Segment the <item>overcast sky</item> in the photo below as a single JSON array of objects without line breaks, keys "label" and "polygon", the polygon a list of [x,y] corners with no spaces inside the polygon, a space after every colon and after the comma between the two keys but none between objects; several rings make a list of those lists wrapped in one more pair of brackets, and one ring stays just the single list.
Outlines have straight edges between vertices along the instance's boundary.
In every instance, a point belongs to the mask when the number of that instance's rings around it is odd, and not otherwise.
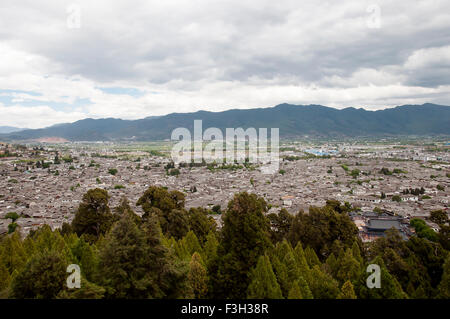
[{"label": "overcast sky", "polygon": [[354,106],[373,110],[405,104],[421,104],[427,102],[450,105],[450,0],[410,1],[340,1],[228,0],[100,1],[46,1],[0,0],[0,125],[34,128],[65,122],[72,122],[86,117],[97,118],[110,117],[133,119],[154,115],[202,110],[220,111],[232,108],[270,107],[281,103],[306,104],[319,104],[340,108]]}]

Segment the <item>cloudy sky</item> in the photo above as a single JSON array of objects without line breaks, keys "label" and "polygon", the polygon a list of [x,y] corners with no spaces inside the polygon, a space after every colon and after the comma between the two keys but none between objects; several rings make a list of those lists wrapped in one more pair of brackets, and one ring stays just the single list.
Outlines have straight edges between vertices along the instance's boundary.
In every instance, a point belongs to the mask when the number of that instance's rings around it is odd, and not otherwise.
[{"label": "cloudy sky", "polygon": [[63,122],[71,122],[87,117],[96,118],[111,117],[135,119],[153,115],[201,110],[221,111],[232,108],[270,107],[284,102],[298,104],[319,104],[340,108],[350,106],[377,109],[405,104],[421,104],[427,102],[450,105],[450,0],[400,1],[353,1],[217,0],[114,1],[98,0],[81,1],[1,0],[0,5],[0,125],[36,128]]}]

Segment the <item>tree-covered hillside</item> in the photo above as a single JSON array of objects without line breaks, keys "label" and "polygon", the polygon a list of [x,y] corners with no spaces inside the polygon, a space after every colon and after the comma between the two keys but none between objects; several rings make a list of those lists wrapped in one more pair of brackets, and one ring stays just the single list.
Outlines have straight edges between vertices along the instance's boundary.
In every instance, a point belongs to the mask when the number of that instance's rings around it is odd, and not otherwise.
[{"label": "tree-covered hillside", "polygon": [[[183,193],[152,186],[146,190],[137,203],[145,211],[141,218],[133,212],[127,199],[123,198],[117,207],[109,208],[109,195],[104,189],[92,189],[85,194],[71,224],[64,224],[61,230],[53,230],[45,225],[22,239],[18,229],[0,239],[0,296],[4,298],[235,298],[313,299],[398,298],[450,298],[450,244],[448,220],[435,213],[433,219],[440,222],[441,232],[431,241],[420,236],[404,241],[395,230],[389,231],[386,237],[367,244],[362,243],[358,236],[358,231],[348,215],[350,207],[330,199],[324,207],[311,207],[308,213],[301,212],[293,216],[283,209],[277,214],[267,214],[268,204],[255,194],[237,193],[223,212],[223,227],[218,229],[212,215],[220,212],[197,208],[185,209]],[[368,274],[366,270],[369,264],[378,264],[381,270],[381,288],[369,289],[366,284]],[[81,272],[81,288],[67,288],[66,281],[68,274],[66,270],[69,264],[79,265]]]}]

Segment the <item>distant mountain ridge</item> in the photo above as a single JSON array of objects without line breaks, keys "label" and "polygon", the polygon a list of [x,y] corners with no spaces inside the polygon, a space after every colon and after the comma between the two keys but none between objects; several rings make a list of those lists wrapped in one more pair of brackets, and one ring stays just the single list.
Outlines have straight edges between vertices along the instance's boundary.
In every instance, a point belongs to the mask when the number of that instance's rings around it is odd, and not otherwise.
[{"label": "distant mountain ridge", "polygon": [[19,131],[24,130],[25,130],[24,128],[20,128],[9,126],[0,126],[0,134],[5,133],[10,133]]},{"label": "distant mountain ridge", "polygon": [[179,127],[185,127],[193,132],[194,120],[203,119],[203,130],[209,127],[216,127],[225,132],[225,128],[266,128],[279,127],[281,138],[297,137],[306,135],[328,137],[384,136],[407,135],[450,135],[450,107],[426,103],[422,105],[406,105],[375,111],[368,111],[363,109],[347,108],[340,110],[320,105],[298,105],[282,104],[269,108],[245,109],[236,109],[219,112],[200,111],[191,113],[173,113],[163,116],[145,118],[137,120],[125,120],[112,118],[98,119],[89,118],[71,123],[62,124],[40,129],[26,130],[5,134],[0,134],[0,140],[33,140],[46,137],[56,137],[72,141],[110,141],[131,140],[142,141],[170,139],[172,130]]}]

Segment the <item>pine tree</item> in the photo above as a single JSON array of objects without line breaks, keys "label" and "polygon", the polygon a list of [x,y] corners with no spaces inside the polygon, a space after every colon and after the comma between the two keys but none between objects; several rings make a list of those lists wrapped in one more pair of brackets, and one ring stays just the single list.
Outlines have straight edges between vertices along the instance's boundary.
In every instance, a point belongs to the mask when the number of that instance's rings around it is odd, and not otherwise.
[{"label": "pine tree", "polygon": [[24,266],[26,262],[28,257],[19,234],[16,232],[11,235],[3,239],[2,243],[3,251],[1,256],[0,256],[9,272],[12,274],[14,270],[18,271]]},{"label": "pine tree", "polygon": [[203,259],[208,268],[209,268],[212,263],[217,257],[217,251],[219,243],[216,236],[214,232],[210,232],[206,237],[206,241],[203,247],[203,254],[204,258]]},{"label": "pine tree", "polygon": [[304,250],[303,250],[301,242],[298,242],[294,250],[294,256],[296,260],[298,267],[299,273],[304,279],[309,280],[310,268],[308,264],[306,259]]},{"label": "pine tree", "polygon": [[[136,225],[129,215],[124,215],[121,219],[111,230],[105,239],[105,242],[100,251],[99,274],[99,280],[106,289],[106,296],[116,298],[159,298],[164,296],[164,293],[158,282],[158,278],[161,273],[159,268],[164,266],[164,258],[152,259],[144,234]],[[160,247],[151,247],[157,249]]]},{"label": "pine tree", "polygon": [[407,297],[406,293],[402,289],[400,284],[395,277],[390,274],[385,265],[382,258],[378,256],[369,263],[371,264],[375,264],[380,266],[380,276],[381,288],[367,288],[367,279],[370,275],[370,273],[366,272],[366,267],[362,270],[358,280],[355,285],[355,289],[357,293],[358,298],[365,299],[406,299]]},{"label": "pine tree", "polygon": [[198,239],[202,245],[207,239],[207,235],[211,232],[215,232],[217,227],[216,223],[212,217],[208,217],[208,210],[203,208],[199,207],[197,208],[190,208],[188,214],[188,221],[190,230],[194,232]]},{"label": "pine tree", "polygon": [[187,251],[191,257],[194,253],[201,253],[202,251],[199,241],[197,237],[193,231],[189,231],[186,235],[182,240],[184,243],[185,248],[186,246]]},{"label": "pine tree", "polygon": [[292,286],[288,294],[288,299],[303,299],[298,282],[299,281],[295,281]]},{"label": "pine tree", "polygon": [[320,261],[315,252],[312,248],[308,246],[305,250],[305,256],[307,261],[310,268],[312,268],[317,265],[319,266],[321,265]]},{"label": "pine tree", "polygon": [[89,281],[84,277],[82,275],[80,284],[80,288],[75,289],[71,289],[65,288],[57,295],[56,299],[103,299],[105,292],[104,288],[93,283]]},{"label": "pine tree", "polygon": [[206,297],[207,292],[208,288],[208,278],[206,269],[203,265],[203,262],[200,255],[196,251],[192,256],[189,266],[189,270],[188,279],[194,295],[197,299]]},{"label": "pine tree", "polygon": [[292,286],[293,282],[291,281],[290,280],[288,270],[285,264],[282,263],[276,255],[272,255],[270,258],[274,273],[276,277],[281,290],[284,297],[287,297]]},{"label": "pine tree", "polygon": [[93,242],[97,240],[101,234],[105,234],[111,226],[113,221],[113,216],[108,205],[109,196],[106,190],[97,188],[89,190],[83,197],[82,202],[79,206],[72,223],[73,230],[80,236],[84,234],[86,239],[90,242]]},{"label": "pine tree", "polygon": [[327,271],[334,277],[336,277],[338,270],[338,262],[333,252],[327,257],[325,264],[327,267]]},{"label": "pine tree", "polygon": [[160,227],[165,235],[174,237],[178,240],[185,236],[189,229],[189,221],[187,212],[184,208],[185,202],[185,195],[178,191],[169,191],[162,187],[150,186],[139,199],[136,204],[137,206],[141,206],[144,211],[144,215],[141,217],[145,220],[151,215],[158,216]]},{"label": "pine tree", "polygon": [[303,299],[313,299],[313,295],[309,287],[307,281],[302,277],[304,276],[300,276],[298,279],[298,283]]},{"label": "pine tree", "polygon": [[339,294],[337,297],[337,299],[357,299],[357,297],[354,291],[354,290],[353,286],[351,282],[347,280],[343,285]]},{"label": "pine tree", "polygon": [[248,272],[255,266],[260,256],[272,245],[269,236],[269,224],[267,219],[263,213],[268,209],[264,199],[254,194],[250,194],[243,192],[235,195],[228,205],[228,209],[223,218],[223,225],[221,235],[221,240],[218,249],[218,258],[212,270],[208,272],[212,275],[214,292],[215,298],[245,298],[249,282]]},{"label": "pine tree", "polygon": [[354,241],[352,247],[352,252],[353,256],[359,263],[362,267],[364,261],[361,255],[361,251],[359,246],[356,241]]},{"label": "pine tree", "polygon": [[247,297],[250,299],[281,299],[283,298],[280,287],[277,281],[270,262],[269,258],[265,255],[260,257],[256,266],[252,271],[250,277],[250,284],[248,288]]},{"label": "pine tree", "polygon": [[315,299],[335,299],[339,293],[339,287],[337,281],[331,277],[331,275],[321,270],[319,266],[317,265],[312,268],[311,273],[310,280],[308,284]]},{"label": "pine tree", "polygon": [[10,297],[22,299],[25,298],[39,298],[48,299],[56,297],[59,292],[63,289],[67,275],[66,271],[67,263],[62,253],[54,250],[44,250],[36,252],[30,260],[26,264],[22,270],[18,271],[16,276],[13,276],[11,286]]},{"label": "pine tree", "polygon": [[1,259],[0,260],[0,292],[4,290],[9,287],[9,285],[11,278],[8,270],[4,263],[3,263]]},{"label": "pine tree", "polygon": [[136,224],[139,225],[141,221],[141,218],[135,213],[131,207],[128,199],[124,196],[122,196],[122,197],[119,204],[114,210],[117,215],[118,218],[114,218],[117,220],[124,214],[129,214],[133,219]]},{"label": "pine tree", "polygon": [[348,247],[339,257],[337,261],[337,268],[338,270],[335,277],[341,284],[349,280],[352,281],[356,280],[359,276],[360,272],[360,264],[353,256],[352,250]]},{"label": "pine tree", "polygon": [[287,240],[283,240],[282,242],[278,242],[273,252],[270,257],[271,262],[279,284],[282,290],[283,296],[288,297],[289,292],[291,289],[293,284],[297,279],[300,275],[300,271],[295,257],[294,255],[294,251],[291,246]]},{"label": "pine tree", "polygon": [[439,284],[438,288],[439,294],[438,292],[438,297],[444,299],[450,299],[450,254],[447,258],[443,268],[443,273],[440,284]]}]

